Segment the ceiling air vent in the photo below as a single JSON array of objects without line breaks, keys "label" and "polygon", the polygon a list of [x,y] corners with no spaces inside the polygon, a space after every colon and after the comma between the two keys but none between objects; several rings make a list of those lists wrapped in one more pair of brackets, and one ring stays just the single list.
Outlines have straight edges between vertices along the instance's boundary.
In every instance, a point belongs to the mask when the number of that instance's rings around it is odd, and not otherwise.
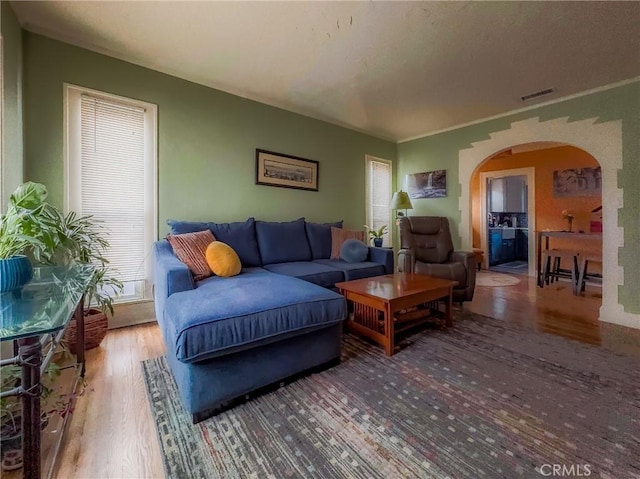
[{"label": "ceiling air vent", "polygon": [[542,96],[548,95],[555,92],[555,88],[550,88],[526,95],[521,97],[522,101],[525,101],[541,97]]}]

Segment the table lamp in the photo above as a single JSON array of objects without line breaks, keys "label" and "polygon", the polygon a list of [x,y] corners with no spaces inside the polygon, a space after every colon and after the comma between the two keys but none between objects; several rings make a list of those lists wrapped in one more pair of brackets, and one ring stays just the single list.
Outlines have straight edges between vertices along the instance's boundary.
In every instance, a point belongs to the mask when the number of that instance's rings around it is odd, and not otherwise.
[{"label": "table lamp", "polygon": [[406,216],[407,210],[409,209],[413,209],[408,193],[401,190],[394,193],[391,200],[390,208],[393,210],[399,210],[404,209],[405,213],[400,212],[402,211],[397,211],[396,215],[397,217]]}]

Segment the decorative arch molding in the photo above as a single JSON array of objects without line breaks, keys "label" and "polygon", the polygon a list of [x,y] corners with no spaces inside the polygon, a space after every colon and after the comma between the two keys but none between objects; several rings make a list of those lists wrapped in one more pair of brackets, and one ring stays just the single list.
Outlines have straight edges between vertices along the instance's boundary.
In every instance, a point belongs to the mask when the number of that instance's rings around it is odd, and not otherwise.
[{"label": "decorative arch molding", "polygon": [[459,180],[462,186],[459,204],[461,219],[459,226],[462,248],[470,250],[472,246],[472,226],[470,189],[473,172],[486,158],[500,151],[519,144],[550,141],[568,144],[583,149],[593,156],[601,164],[602,174],[603,222],[603,297],[600,312],[600,320],[640,329],[640,316],[625,312],[623,307],[619,304],[618,293],[619,286],[624,285],[624,268],[618,262],[618,249],[624,245],[623,228],[618,225],[618,210],[623,206],[623,190],[617,187],[617,175],[622,166],[622,120],[597,123],[598,118],[569,122],[569,116],[541,122],[538,116],[524,120],[513,122],[510,129],[491,133],[489,139],[473,143],[471,148],[459,150]]}]

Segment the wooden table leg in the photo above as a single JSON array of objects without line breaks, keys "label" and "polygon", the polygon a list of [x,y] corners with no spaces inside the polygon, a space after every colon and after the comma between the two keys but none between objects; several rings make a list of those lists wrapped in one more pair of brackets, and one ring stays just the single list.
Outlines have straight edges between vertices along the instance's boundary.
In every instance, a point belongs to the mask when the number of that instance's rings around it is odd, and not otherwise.
[{"label": "wooden table leg", "polygon": [[536,264],[537,270],[536,268],[538,286],[543,288],[544,282],[544,275],[542,271],[542,260],[541,256],[542,252],[542,233],[537,231],[536,252]]},{"label": "wooden table leg", "polygon": [[385,353],[387,356],[391,356],[394,354],[395,340],[395,335],[393,315],[389,304],[387,304],[384,311],[386,344],[385,345]]}]

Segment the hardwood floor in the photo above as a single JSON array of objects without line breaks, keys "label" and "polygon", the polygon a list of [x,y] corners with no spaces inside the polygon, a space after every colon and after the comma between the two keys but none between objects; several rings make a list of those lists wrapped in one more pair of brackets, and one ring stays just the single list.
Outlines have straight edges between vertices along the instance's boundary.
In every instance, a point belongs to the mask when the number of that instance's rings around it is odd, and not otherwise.
[{"label": "hardwood floor", "polygon": [[[141,373],[140,361],[165,353],[163,341],[157,325],[153,323],[120,329],[111,330],[102,345],[87,353],[87,392],[79,399],[62,446],[57,474],[59,478],[99,479],[108,478],[164,478],[161,455]],[[477,287],[474,301],[463,306],[480,314],[518,323],[546,333],[556,334],[616,351],[640,355],[640,331],[601,323],[597,320],[601,297],[598,289],[589,288],[585,297],[575,297],[566,283],[558,283],[540,290],[527,276],[521,276],[521,283],[515,286],[503,287]]]},{"label": "hardwood floor", "polygon": [[115,478],[162,478],[164,474],[157,435],[148,404],[140,364],[142,360],[164,354],[164,345],[157,323],[141,325],[109,331],[101,346],[87,353],[86,393],[78,399],[74,414],[65,435],[59,460],[58,478],[98,479]]}]

